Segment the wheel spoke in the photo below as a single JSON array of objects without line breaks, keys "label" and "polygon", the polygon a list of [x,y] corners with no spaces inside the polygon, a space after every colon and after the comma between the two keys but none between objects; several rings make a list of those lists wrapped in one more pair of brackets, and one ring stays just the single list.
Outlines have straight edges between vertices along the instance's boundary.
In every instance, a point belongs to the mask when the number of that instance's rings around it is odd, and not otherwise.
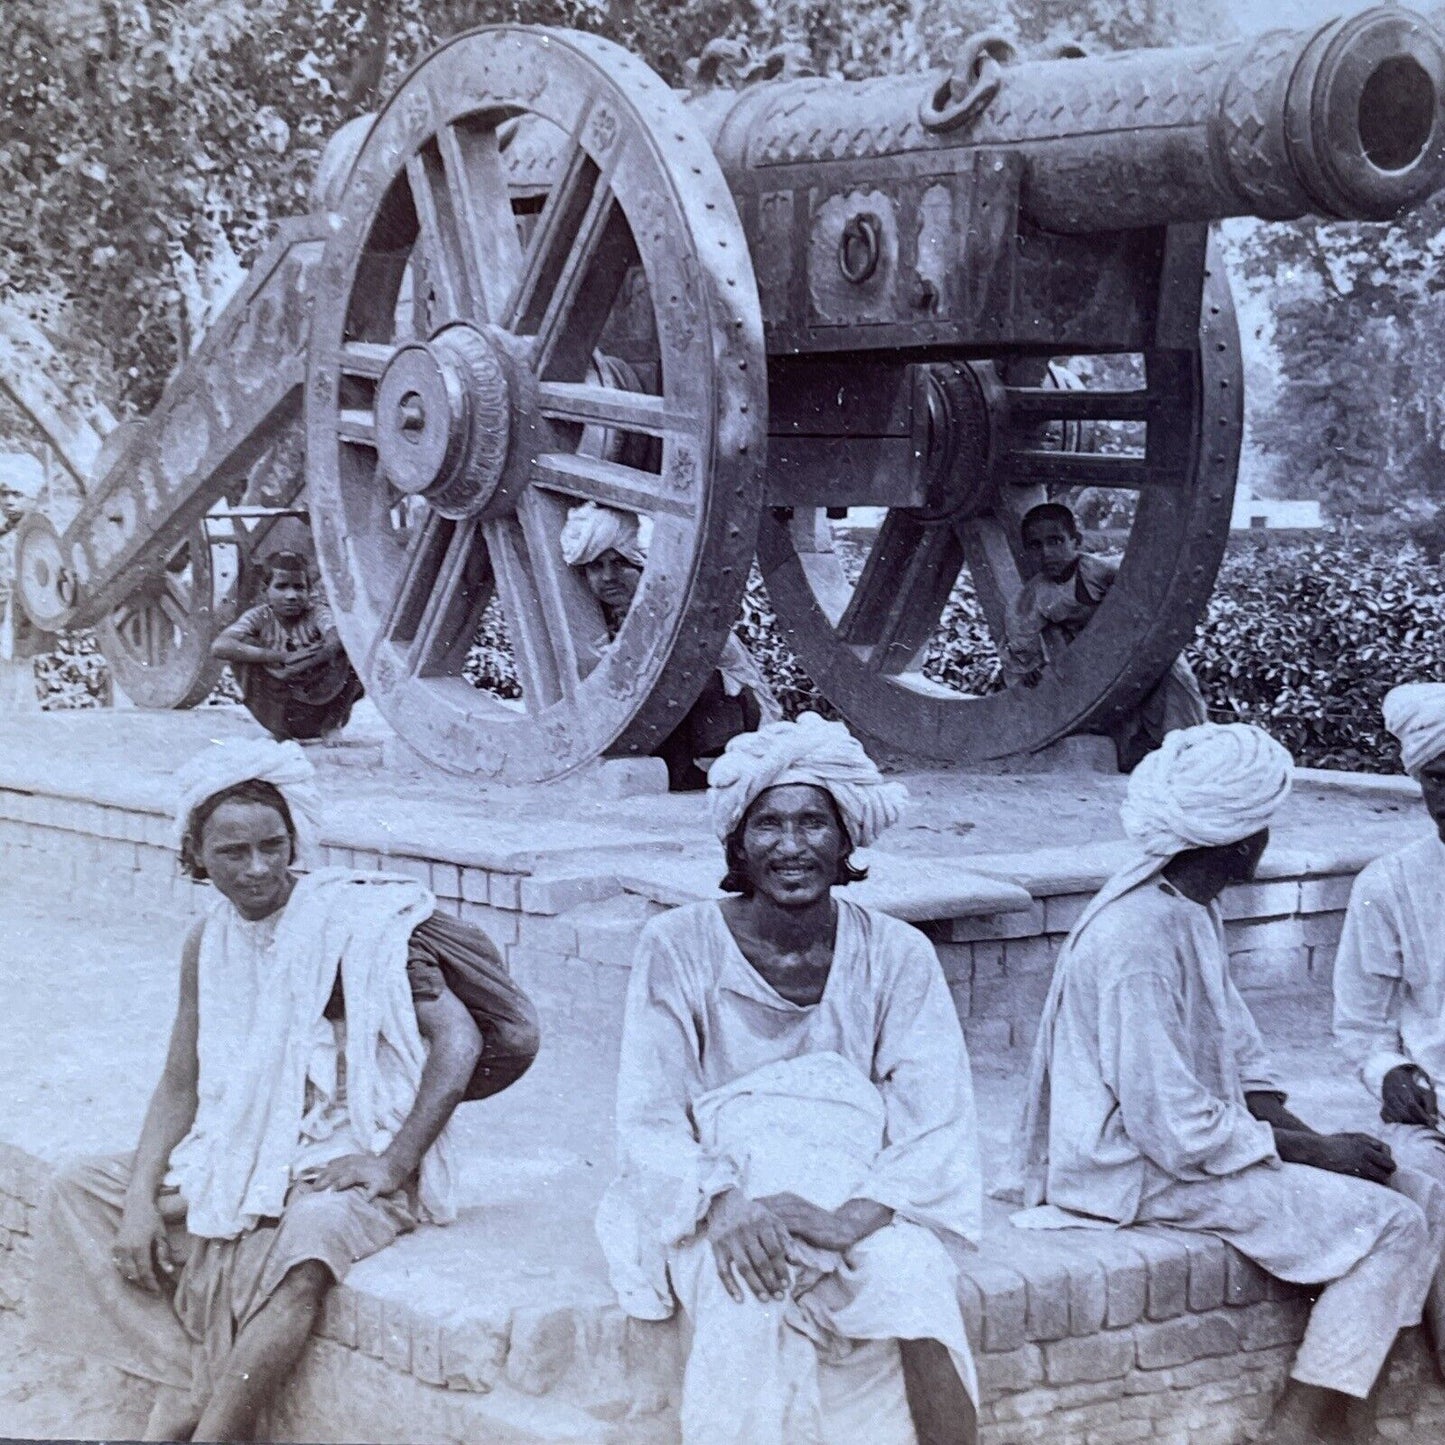
[{"label": "wheel spoke", "polygon": [[424,520],[408,540],[398,580],[389,609],[378,635],[378,641],[385,639],[406,646],[414,640],[431,596],[433,580],[437,575],[448,550],[453,524],[439,514],[428,509]]},{"label": "wheel spoke", "polygon": [[638,259],[632,233],[621,208],[605,189],[605,181],[600,183],[538,327],[533,365],[538,375],[564,381],[580,381],[585,375],[627,273]]},{"label": "wheel spoke", "polygon": [[531,478],[536,486],[578,498],[649,515],[667,514],[685,518],[692,517],[693,509],[687,495],[679,495],[662,475],[598,458],[572,453],[548,453],[536,458]]},{"label": "wheel spoke", "polygon": [[535,334],[598,185],[599,169],[574,136],[541,211],[524,260],[521,278],[506,315],[506,329],[523,334]]},{"label": "wheel spoke", "polygon": [[686,432],[695,429],[696,418],[668,411],[664,396],[595,384],[546,380],[539,384],[539,408],[542,414],[553,419],[657,436],[672,432]]},{"label": "wheel spoke", "polygon": [[438,323],[464,319],[474,314],[473,296],[470,289],[463,219],[457,214],[440,155],[430,143],[407,161],[406,171],[418,228],[418,245],[423,259],[426,276],[434,290],[440,314],[433,319]]},{"label": "wheel spoke", "polygon": [[560,701],[563,696],[544,616],[542,601],[529,571],[525,541],[517,518],[507,517],[482,524],[492,568],[505,616],[515,666],[522,686],[524,704],[529,712],[538,712]]},{"label": "wheel spoke", "polygon": [[506,315],[522,271],[522,250],[495,127],[472,125],[465,120],[442,126],[436,139],[450,192],[454,214],[460,218],[461,258],[466,268],[468,287],[479,320],[498,321]]},{"label": "wheel spoke", "polygon": [[415,630],[407,660],[409,674],[419,677],[459,675],[490,595],[490,566],[478,525],[469,519],[455,523]]},{"label": "wheel spoke", "polygon": [[903,513],[890,512],[870,553],[851,600],[838,625],[839,637],[848,644],[869,647],[868,666],[872,671],[892,675],[908,670],[936,627],[965,557],[953,529],[945,525],[926,526]]},{"label": "wheel spoke", "polygon": [[964,520],[956,528],[978,598],[996,645],[1002,647],[1006,637],[1009,612],[1023,585],[1017,559],[1006,524],[992,513]]},{"label": "wheel spoke", "polygon": [[1171,475],[1149,465],[1143,457],[1040,450],[1018,450],[1008,454],[1004,463],[1004,479],[1009,485],[1081,487],[1086,486],[1138,490],[1149,485],[1168,483]]},{"label": "wheel spoke", "polygon": [[364,409],[347,409],[340,410],[338,417],[337,432],[340,440],[365,446],[375,450],[376,443],[374,412]]},{"label": "wheel spoke", "polygon": [[518,514],[531,573],[544,610],[544,618],[563,692],[570,696],[579,680],[593,670],[606,640],[600,609],[580,574],[563,560],[560,539],[567,513],[567,503],[559,497],[529,489],[520,499]]},{"label": "wheel spoke", "polygon": [[152,603],[148,603],[142,608],[141,615],[143,620],[144,654],[146,663],[151,666],[158,666],[162,657],[161,628],[161,618],[158,610]]},{"label": "wheel spoke", "polygon": [[1005,391],[1010,417],[1016,423],[1034,424],[1057,420],[1068,421],[1147,421],[1151,407],[1151,396],[1147,390],[1071,390],[1053,387],[1006,387]]},{"label": "wheel spoke", "polygon": [[175,627],[184,631],[189,625],[193,602],[186,589],[173,578],[167,577],[158,601],[160,609]]},{"label": "wheel spoke", "polygon": [[373,342],[353,341],[343,345],[340,354],[340,370],[346,374],[376,380],[380,378],[395,350],[392,346]]}]

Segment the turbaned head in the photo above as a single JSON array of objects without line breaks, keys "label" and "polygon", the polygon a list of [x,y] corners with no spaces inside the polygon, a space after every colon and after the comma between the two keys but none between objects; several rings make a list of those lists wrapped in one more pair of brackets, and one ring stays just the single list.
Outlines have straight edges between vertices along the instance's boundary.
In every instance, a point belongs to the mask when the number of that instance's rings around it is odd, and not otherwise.
[{"label": "turbaned head", "polygon": [[765,789],[788,784],[809,784],[822,789],[832,796],[853,847],[867,847],[899,818],[908,797],[906,788],[900,783],[886,780],[870,757],[844,724],[828,721],[813,713],[803,713],[794,721],[780,721],[734,737],[708,773],[708,794],[713,824],[719,838],[725,842],[742,821],[750,805]]},{"label": "turbaned head", "polygon": [[1126,834],[1151,855],[1163,857],[1198,848],[1223,847],[1249,838],[1266,828],[1291,791],[1294,764],[1288,751],[1260,728],[1246,724],[1205,724],[1167,733],[1160,748],[1146,756],[1131,775],[1121,817]]}]

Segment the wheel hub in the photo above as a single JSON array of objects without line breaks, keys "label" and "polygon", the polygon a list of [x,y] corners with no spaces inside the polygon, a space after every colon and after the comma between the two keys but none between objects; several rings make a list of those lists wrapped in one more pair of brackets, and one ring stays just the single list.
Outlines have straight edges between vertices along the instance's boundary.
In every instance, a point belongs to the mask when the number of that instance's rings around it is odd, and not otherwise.
[{"label": "wheel hub", "polygon": [[436,511],[453,518],[473,517],[496,511],[504,498],[503,484],[511,429],[511,388],[506,367],[496,346],[481,329],[464,322],[445,328],[428,341],[403,345],[391,358],[378,384],[375,409],[378,453],[389,480],[402,492],[423,497]]},{"label": "wheel hub", "polygon": [[924,468],[925,500],[917,515],[923,523],[947,525],[963,517],[985,514],[994,504],[998,491],[996,464],[1003,390],[991,368],[961,363],[950,363],[922,368],[924,434],[918,447]]}]

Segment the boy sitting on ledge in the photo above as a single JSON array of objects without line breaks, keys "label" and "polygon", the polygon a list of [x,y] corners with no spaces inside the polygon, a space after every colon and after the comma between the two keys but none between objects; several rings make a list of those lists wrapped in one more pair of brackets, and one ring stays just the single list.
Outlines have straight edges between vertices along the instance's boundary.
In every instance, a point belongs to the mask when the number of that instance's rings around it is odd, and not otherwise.
[{"label": "boy sitting on ledge", "polygon": [[265,560],[266,600],[252,608],[218,636],[211,646],[214,657],[232,665],[247,708],[277,741],[326,739],[340,731],[349,719],[353,704],[364,694],[362,684],[344,652],[328,606],[313,596],[309,564],[301,553],[281,551]]}]

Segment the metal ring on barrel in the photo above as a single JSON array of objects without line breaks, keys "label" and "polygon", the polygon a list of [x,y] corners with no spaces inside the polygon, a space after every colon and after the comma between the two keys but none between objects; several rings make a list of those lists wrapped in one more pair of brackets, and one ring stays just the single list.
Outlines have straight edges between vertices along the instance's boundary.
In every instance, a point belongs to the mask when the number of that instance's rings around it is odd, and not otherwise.
[{"label": "metal ring on barrel", "polygon": [[[1196,347],[1144,353],[1146,386],[1136,391],[1004,385],[987,362],[934,366],[928,382],[941,420],[922,506],[890,509],[854,586],[817,508],[774,508],[764,513],[758,557],[775,610],[804,669],[848,721],[871,736],[926,758],[971,763],[1032,751],[1073,732],[1102,729],[1145,696],[1189,641],[1207,602],[1227,540],[1242,425],[1242,383],[1238,335],[1227,282],[1212,246],[1205,267]],[[1083,632],[1053,660],[1036,687],[1013,687],[985,696],[966,695],[926,678],[919,668],[959,574],[966,565],[996,644],[1002,643],[1007,608],[1021,586],[1018,519],[1051,483],[1136,489],[1138,505],[1117,581]],[[1135,420],[1148,429],[1141,455],[1087,454],[1039,447],[1039,424]],[[849,476],[838,476],[838,504],[848,503]]]},{"label": "metal ring on barrel", "polygon": [[[681,720],[709,675],[736,615],[754,546],[766,433],[766,372],[758,297],[746,239],[727,185],[705,138],[671,90],[643,63],[597,36],[501,26],[460,36],[429,56],[402,85],[366,135],[339,200],[337,229],[321,266],[306,388],[309,489],[320,566],[344,643],[379,708],[414,749],[444,768],[516,783],[558,776],[604,753],[645,754]],[[560,554],[559,537],[569,507],[589,498],[651,517],[651,549],[632,607],[610,645],[598,604]],[[599,344],[626,282],[634,297],[641,277],[654,340],[650,390],[617,386],[618,368],[598,366]],[[523,694],[521,707],[475,688],[462,676],[471,643],[494,594],[501,604]],[[506,146],[518,119],[559,141],[549,188],[531,209],[510,185]],[[597,430],[656,440],[652,468],[594,454]]]}]

